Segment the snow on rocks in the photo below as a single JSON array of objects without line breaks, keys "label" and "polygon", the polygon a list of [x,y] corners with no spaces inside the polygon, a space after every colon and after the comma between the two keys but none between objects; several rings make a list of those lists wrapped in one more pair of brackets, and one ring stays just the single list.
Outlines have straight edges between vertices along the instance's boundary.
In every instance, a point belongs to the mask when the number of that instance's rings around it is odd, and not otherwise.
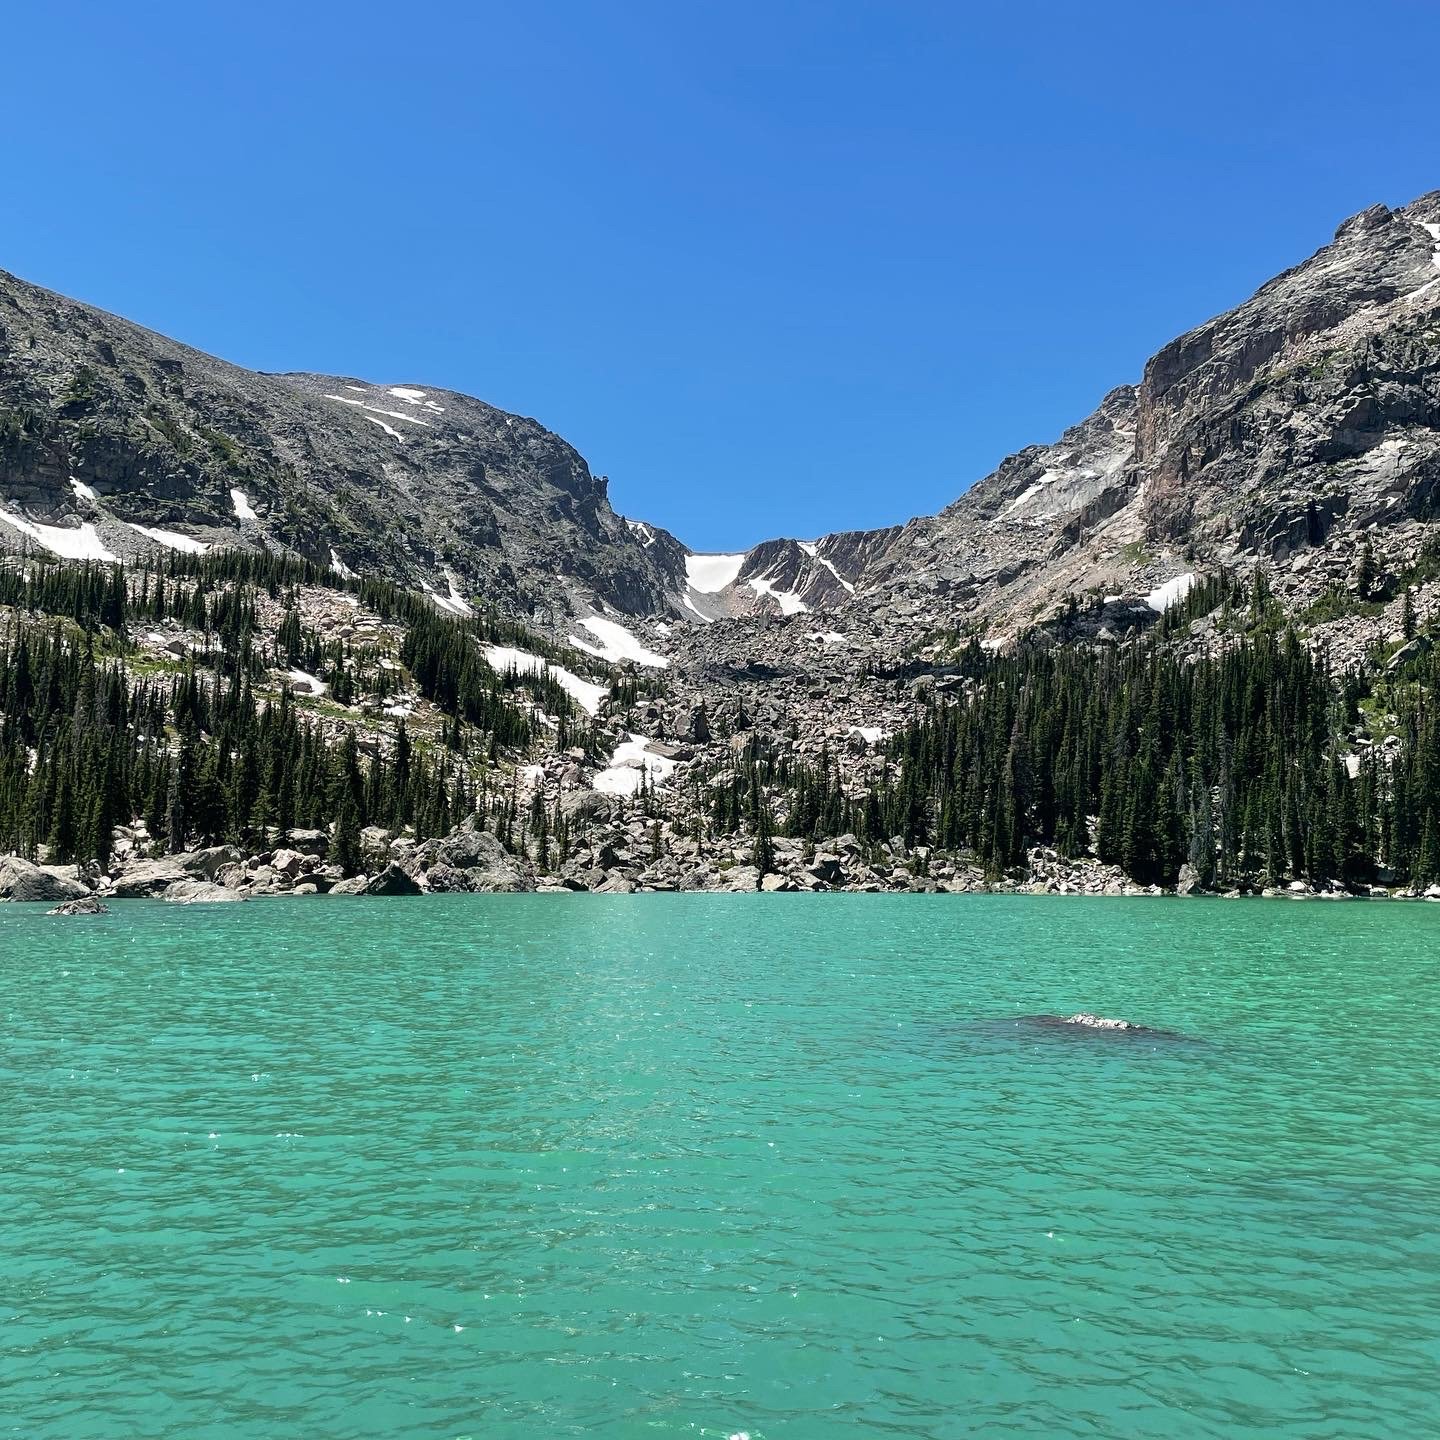
[{"label": "snow on rocks", "polygon": [[1173,605],[1180,602],[1190,593],[1196,582],[1196,575],[1192,572],[1187,572],[1163,583],[1151,590],[1145,598],[1147,604],[1151,609],[1162,613]]},{"label": "snow on rocks", "polygon": [[357,578],[356,573],[343,562],[336,549],[332,546],[330,550],[330,569],[342,578],[347,579]]},{"label": "snow on rocks", "polygon": [[88,522],[73,528],[47,525],[26,520],[0,508],[0,520],[22,533],[52,553],[66,559],[79,560],[93,560],[115,563],[119,558],[107,549],[99,537],[93,524]]},{"label": "snow on rocks", "polygon": [[670,663],[668,659],[646,648],[634,635],[618,622],[601,617],[587,617],[578,623],[599,641],[598,645],[589,643],[573,635],[569,637],[569,642],[585,652],[612,662],[632,661],[640,665],[656,668],[668,668]]},{"label": "snow on rocks", "polygon": [[155,527],[144,526],[133,522],[125,522],[129,528],[162,546],[182,553],[197,554],[206,554],[210,548],[208,544],[183,534]]},{"label": "snow on rocks", "polygon": [[632,732],[627,740],[619,744],[614,751],[607,767],[596,776],[593,787],[597,792],[622,796],[634,795],[648,774],[652,785],[661,785],[673,774],[677,761],[652,752],[649,748],[652,742],[648,737]]},{"label": "snow on rocks", "polygon": [[229,492],[235,517],[241,521],[256,521],[258,517],[246,494],[238,488],[231,488]]},{"label": "snow on rocks", "polygon": [[532,653],[508,646],[488,645],[483,652],[492,669],[502,675],[513,673],[520,676],[549,674],[586,713],[593,716],[598,713],[601,701],[610,693],[607,686],[584,680],[567,669]]},{"label": "snow on rocks", "polygon": [[72,476],[68,479],[75,497],[97,503],[99,497],[96,490]]}]

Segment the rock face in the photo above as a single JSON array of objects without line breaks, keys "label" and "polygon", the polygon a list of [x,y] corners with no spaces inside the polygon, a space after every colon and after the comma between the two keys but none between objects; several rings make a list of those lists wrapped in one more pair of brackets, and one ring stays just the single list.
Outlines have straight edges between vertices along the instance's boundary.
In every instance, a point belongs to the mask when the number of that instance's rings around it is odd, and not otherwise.
[{"label": "rock face", "polygon": [[87,896],[88,892],[85,886],[51,869],[34,864],[17,857],[9,856],[0,858],[0,901],[29,902],[62,902],[81,899]]}]

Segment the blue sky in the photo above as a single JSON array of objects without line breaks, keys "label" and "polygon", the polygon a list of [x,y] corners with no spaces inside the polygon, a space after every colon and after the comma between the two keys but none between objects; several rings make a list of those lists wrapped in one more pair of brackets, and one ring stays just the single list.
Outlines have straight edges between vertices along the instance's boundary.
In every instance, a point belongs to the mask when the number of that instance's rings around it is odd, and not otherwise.
[{"label": "blue sky", "polygon": [[666,525],[698,549],[738,548],[766,537],[890,523],[943,506],[1015,448],[1056,437],[1173,335],[1242,299],[1267,277],[1319,248],[1344,216],[1377,201],[1399,204],[1440,185],[1440,8],[1430,3],[989,4],[851,3],[433,3],[57,4],[10,6],[0,115],[8,141],[0,199],[0,266],[255,368],[316,370],[455,388],[542,420],[609,476],[617,509]]}]

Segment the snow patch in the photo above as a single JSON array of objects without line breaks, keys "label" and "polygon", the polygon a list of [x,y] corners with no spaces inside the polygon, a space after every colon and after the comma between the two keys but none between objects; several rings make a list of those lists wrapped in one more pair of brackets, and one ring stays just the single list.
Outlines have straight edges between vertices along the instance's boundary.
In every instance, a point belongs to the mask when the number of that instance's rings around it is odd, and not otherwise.
[{"label": "snow patch", "polygon": [[321,696],[327,693],[328,685],[317,677],[303,670],[291,668],[287,673],[289,680],[296,686],[305,686],[311,696]]},{"label": "snow patch", "polygon": [[443,573],[447,583],[449,605],[459,613],[472,617],[475,612],[473,608],[460,592],[453,572],[447,569]]},{"label": "snow patch", "polygon": [[69,483],[76,497],[95,502],[100,498],[94,489],[72,476],[69,479]]},{"label": "snow patch", "polygon": [[688,593],[680,596],[680,602],[683,607],[691,611],[702,623],[709,624],[715,623],[715,617],[706,615],[697,608]]},{"label": "snow patch", "polygon": [[838,632],[830,631],[828,632],[812,632],[812,638],[819,638],[826,646],[843,645],[849,645],[848,637]]},{"label": "snow patch", "polygon": [[661,785],[672,775],[676,767],[676,761],[651,753],[648,748],[651,742],[647,737],[631,732],[627,741],[617,746],[610,759],[608,766],[596,776],[593,788],[598,792],[624,796],[633,795],[639,790],[644,779],[648,775],[653,785]]},{"label": "snow patch", "polygon": [[93,560],[115,563],[119,558],[108,550],[98,536],[93,524],[85,523],[76,528],[52,526],[29,521],[0,509],[0,520],[20,531],[51,552],[66,559]]},{"label": "snow patch", "polygon": [[183,553],[204,554],[210,549],[209,545],[186,535],[155,527],[149,527],[131,522],[124,522],[133,530],[161,545]]},{"label": "snow patch", "polygon": [[342,578],[349,579],[357,578],[356,573],[343,562],[336,549],[332,546],[330,550],[330,569]]},{"label": "snow patch", "polygon": [[451,614],[467,618],[474,615],[474,609],[458,591],[453,573],[447,570],[443,573],[447,582],[448,594],[442,595],[427,583],[421,581],[421,589],[443,610]]},{"label": "snow patch", "polygon": [[834,577],[849,594],[854,594],[855,586],[843,576],[829,559],[818,554],[818,550],[812,549],[806,552],[828,569]]},{"label": "snow patch", "polygon": [[245,493],[237,488],[231,488],[229,493],[234,513],[237,519],[244,521],[257,521],[258,517]]},{"label": "snow patch", "polygon": [[751,577],[747,582],[757,595],[768,596],[776,601],[785,616],[808,612],[809,606],[795,593],[776,589],[772,581],[766,577]]},{"label": "snow patch", "polygon": [[417,403],[423,401],[426,397],[426,392],[412,387],[394,386],[388,389],[389,394],[400,399]]},{"label": "snow patch", "polygon": [[685,564],[688,586],[700,594],[713,594],[724,590],[735,582],[746,558],[744,553],[734,554],[691,554],[686,556]]},{"label": "snow patch", "polygon": [[873,746],[879,743],[885,736],[885,732],[881,727],[865,726],[852,726],[848,733],[859,737],[865,741],[867,745]]},{"label": "snow patch", "polygon": [[1162,613],[1173,605],[1183,600],[1193,588],[1197,579],[1193,572],[1188,572],[1163,583],[1150,591],[1145,598],[1148,606],[1155,611]]},{"label": "snow patch", "polygon": [[567,669],[534,654],[511,647],[491,645],[484,648],[483,654],[496,674],[541,675],[547,672],[586,713],[592,716],[597,715],[601,701],[610,693],[607,686],[584,680]]},{"label": "snow patch", "polygon": [[622,625],[614,621],[598,617],[587,617],[578,623],[598,639],[599,645],[593,645],[573,635],[569,637],[569,642],[585,652],[613,662],[632,661],[638,664],[655,668],[669,668],[669,660],[648,649]]},{"label": "snow patch", "polygon": [[325,398],[355,407],[374,414],[429,428],[429,422],[411,414],[381,408],[369,405],[363,401],[333,394],[326,394]]},{"label": "snow patch", "polygon": [[653,529],[647,522],[626,518],[625,523],[630,530],[641,538],[643,545],[647,548],[655,543],[656,537]]},{"label": "snow patch", "polygon": [[384,420],[372,415],[367,415],[363,418],[382,429],[386,434],[402,444],[404,438],[400,432],[395,429]]}]

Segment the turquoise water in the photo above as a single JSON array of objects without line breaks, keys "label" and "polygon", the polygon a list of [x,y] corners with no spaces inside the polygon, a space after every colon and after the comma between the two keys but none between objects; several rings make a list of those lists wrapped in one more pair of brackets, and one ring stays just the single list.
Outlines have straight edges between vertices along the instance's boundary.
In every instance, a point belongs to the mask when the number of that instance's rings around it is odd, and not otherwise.
[{"label": "turquoise water", "polygon": [[[1440,906],[987,897],[498,896],[396,901],[274,901],[208,910],[133,903],[100,920],[51,920],[35,907],[0,907],[0,1160],[0,1433],[28,1437],[523,1437],[1138,1436],[1390,1437],[1440,1433],[1440,1101],[1435,1068]],[[1181,1031],[1190,1042],[1075,1035],[1012,1023],[1016,1016],[1084,1008]]]}]

